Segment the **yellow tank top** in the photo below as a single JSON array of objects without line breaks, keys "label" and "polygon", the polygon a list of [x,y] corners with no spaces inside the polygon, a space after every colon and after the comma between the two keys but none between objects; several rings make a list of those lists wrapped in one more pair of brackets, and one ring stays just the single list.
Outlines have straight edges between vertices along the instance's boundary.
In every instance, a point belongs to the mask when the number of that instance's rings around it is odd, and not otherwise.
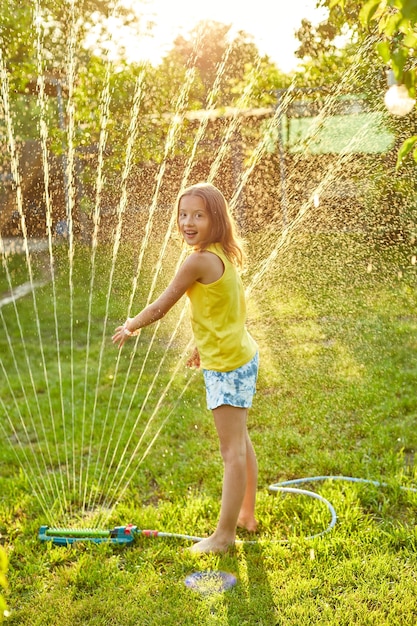
[{"label": "yellow tank top", "polygon": [[237,269],[228,259],[220,244],[210,244],[206,250],[215,254],[222,260],[224,267],[224,272],[220,279],[210,284],[195,283],[186,291],[191,307],[191,323],[196,344],[200,354],[201,368],[224,372],[233,370],[245,364],[251,360],[257,351],[257,345],[245,326],[246,320],[246,305],[243,285]]}]

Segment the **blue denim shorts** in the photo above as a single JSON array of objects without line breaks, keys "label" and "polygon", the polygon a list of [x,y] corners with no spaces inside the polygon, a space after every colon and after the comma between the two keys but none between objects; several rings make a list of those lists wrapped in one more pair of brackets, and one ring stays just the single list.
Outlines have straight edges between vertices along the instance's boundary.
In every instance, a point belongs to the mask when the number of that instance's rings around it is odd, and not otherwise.
[{"label": "blue denim shorts", "polygon": [[207,408],[211,410],[223,405],[229,405],[244,408],[251,408],[253,397],[256,392],[256,386],[259,362],[258,351],[249,362],[234,370],[225,372],[203,369],[204,378],[206,389]]}]

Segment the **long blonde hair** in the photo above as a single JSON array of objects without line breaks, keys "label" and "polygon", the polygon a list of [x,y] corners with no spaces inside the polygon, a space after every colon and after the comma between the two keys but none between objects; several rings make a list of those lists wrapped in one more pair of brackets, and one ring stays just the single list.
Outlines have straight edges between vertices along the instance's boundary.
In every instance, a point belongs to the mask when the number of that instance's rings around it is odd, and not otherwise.
[{"label": "long blonde hair", "polygon": [[228,203],[220,190],[210,183],[201,182],[193,185],[180,192],[175,205],[177,220],[177,226],[179,230],[179,207],[182,198],[186,196],[197,196],[202,198],[209,216],[211,226],[207,240],[200,243],[199,249],[204,251],[210,243],[220,243],[227,257],[231,262],[239,267],[243,267],[244,257],[243,244],[237,234],[236,225],[233,216],[231,215]]}]

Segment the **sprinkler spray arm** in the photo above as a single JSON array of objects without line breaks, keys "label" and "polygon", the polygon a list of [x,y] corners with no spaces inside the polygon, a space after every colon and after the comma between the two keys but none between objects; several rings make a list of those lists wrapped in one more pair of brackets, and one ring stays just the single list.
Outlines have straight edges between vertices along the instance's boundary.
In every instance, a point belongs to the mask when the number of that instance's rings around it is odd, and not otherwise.
[{"label": "sprinkler spray arm", "polygon": [[124,526],[117,526],[110,530],[92,529],[51,528],[45,525],[40,527],[38,539],[42,541],[49,541],[55,544],[62,545],[68,545],[80,541],[89,541],[95,543],[100,543],[107,542],[121,544],[128,544],[134,541],[134,537],[138,530],[136,526],[131,524]]}]

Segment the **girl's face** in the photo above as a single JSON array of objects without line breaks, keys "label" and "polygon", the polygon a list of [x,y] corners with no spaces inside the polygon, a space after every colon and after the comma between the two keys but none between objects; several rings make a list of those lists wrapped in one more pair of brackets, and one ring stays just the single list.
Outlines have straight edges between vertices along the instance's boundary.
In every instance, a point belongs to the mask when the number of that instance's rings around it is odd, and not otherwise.
[{"label": "girl's face", "polygon": [[207,243],[210,233],[211,227],[211,223],[209,215],[206,209],[204,199],[198,196],[187,195],[181,198],[178,210],[178,223],[180,231],[186,243],[197,250],[202,242]]}]

